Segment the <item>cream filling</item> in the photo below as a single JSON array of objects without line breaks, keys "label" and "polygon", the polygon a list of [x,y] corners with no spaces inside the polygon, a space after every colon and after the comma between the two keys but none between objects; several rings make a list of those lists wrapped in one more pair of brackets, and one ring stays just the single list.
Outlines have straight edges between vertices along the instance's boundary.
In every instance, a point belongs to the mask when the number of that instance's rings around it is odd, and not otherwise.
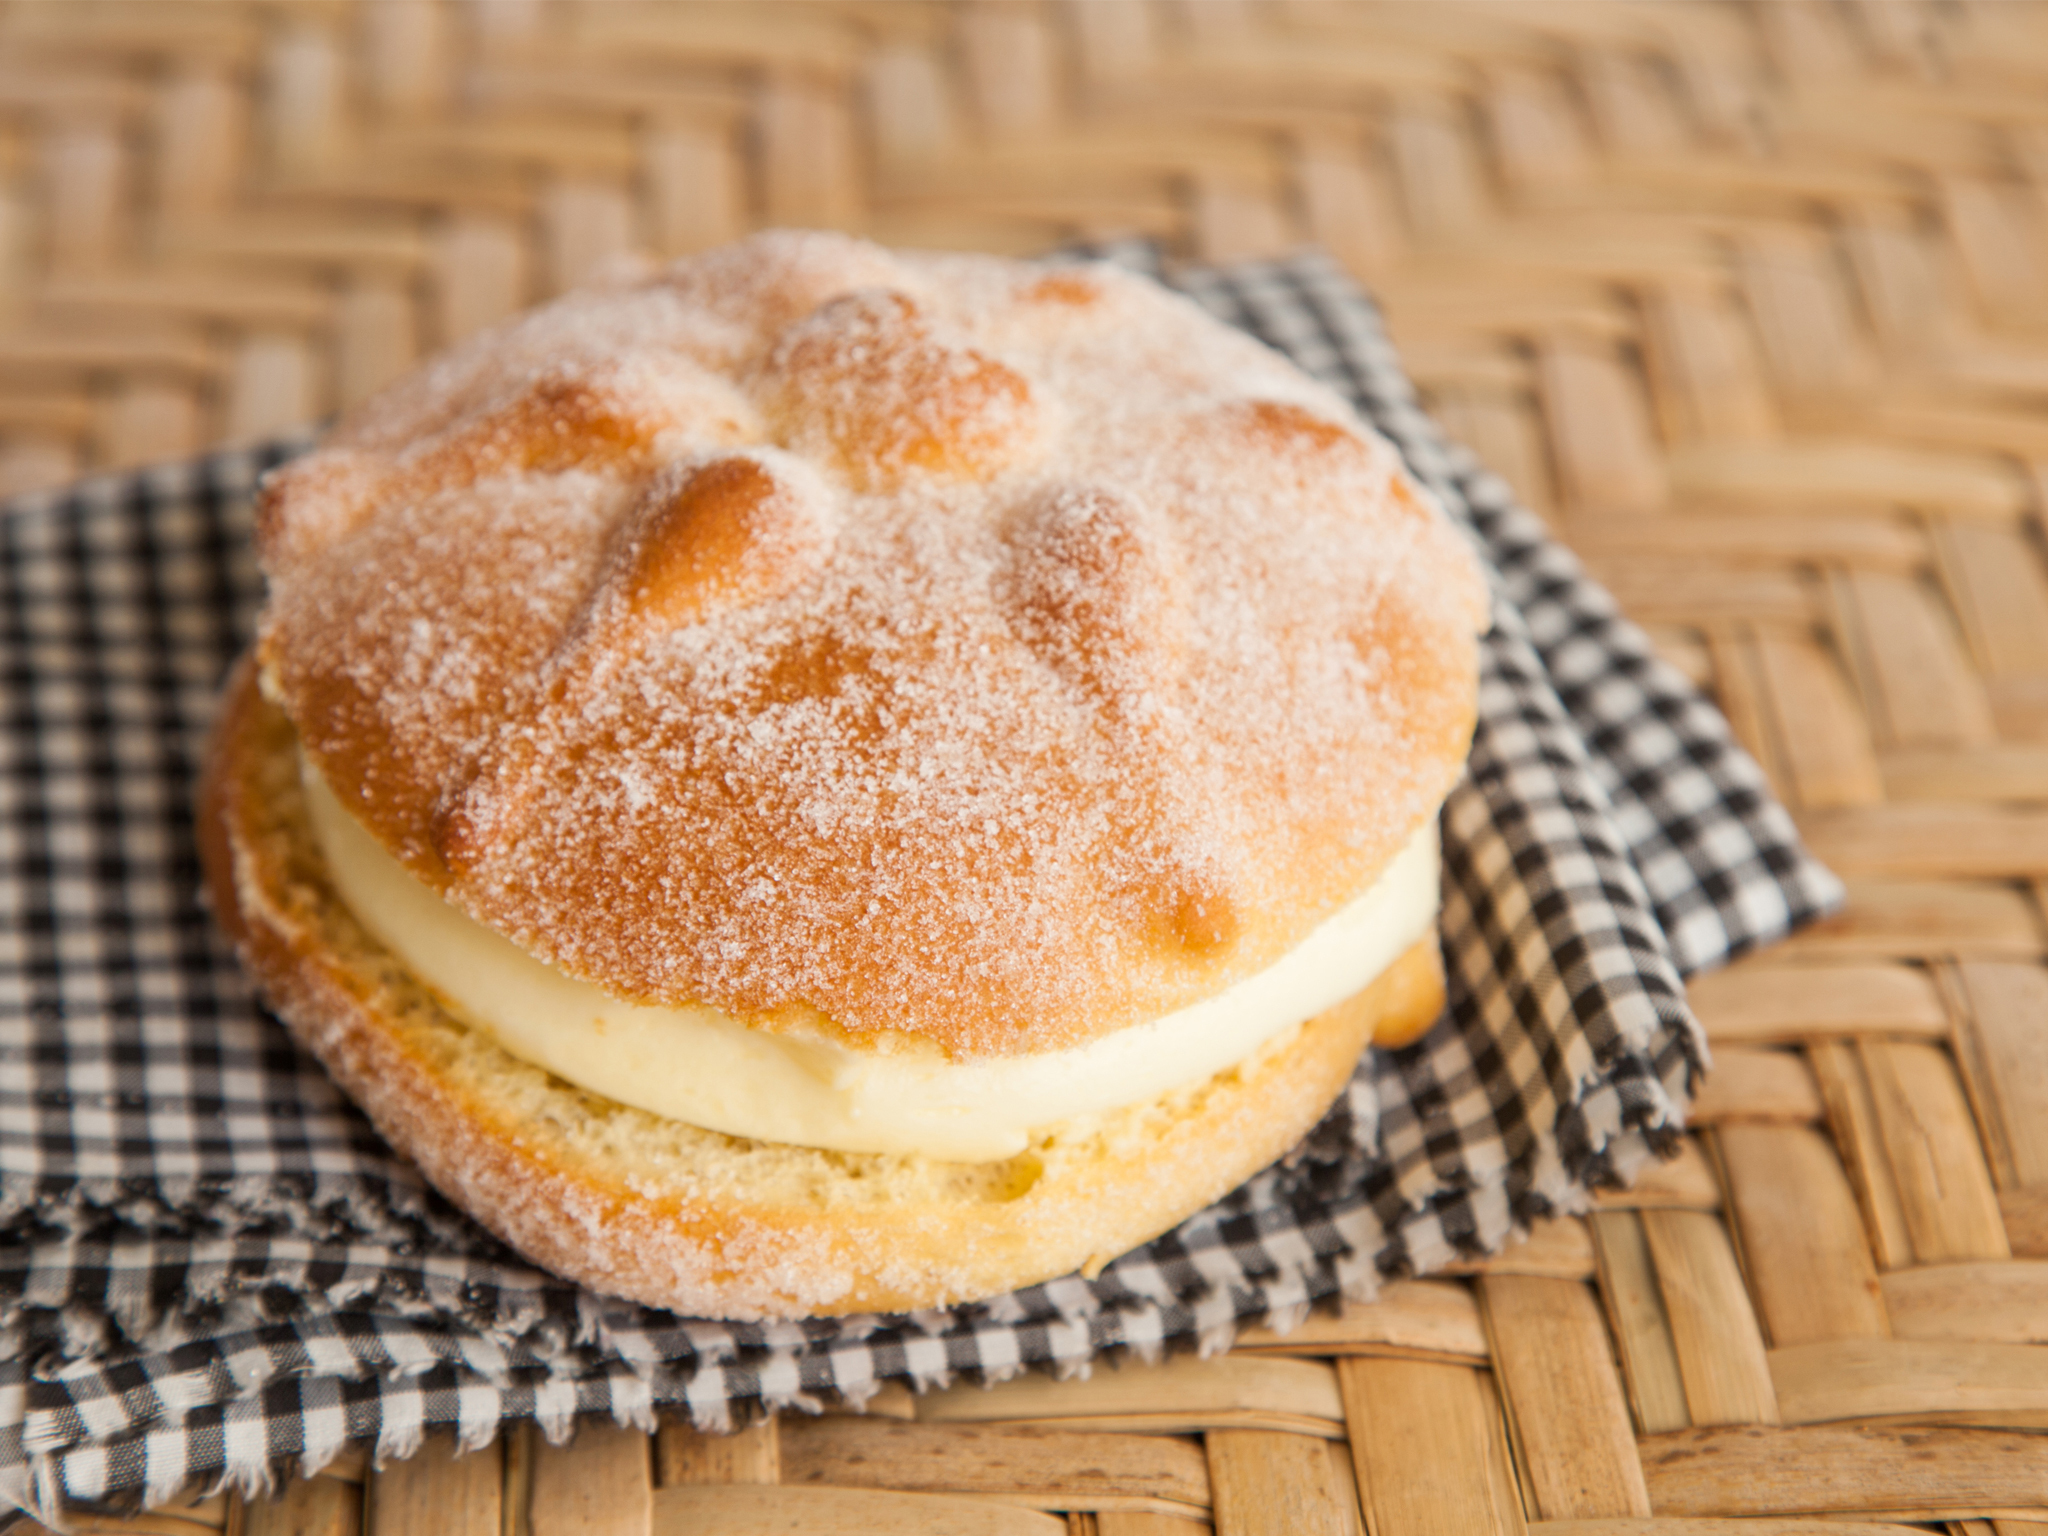
[{"label": "cream filling", "polygon": [[1433,821],[1412,839],[1372,886],[1269,968],[1191,1006],[1071,1049],[958,1063],[932,1055],[863,1053],[822,1038],[804,1039],[754,1029],[710,1006],[658,1007],[622,1001],[551,967],[461,912],[409,873],[350,815],[308,763],[303,770],[313,827],[340,895],[361,924],[460,1017],[490,1033],[508,1052],[595,1093],[652,1113],[736,1136],[833,1150],[920,1154],[960,1163],[1002,1160],[1022,1151],[1037,1128],[1155,1098],[1229,1068],[1370,983],[1433,927],[1438,904],[1438,858]]}]

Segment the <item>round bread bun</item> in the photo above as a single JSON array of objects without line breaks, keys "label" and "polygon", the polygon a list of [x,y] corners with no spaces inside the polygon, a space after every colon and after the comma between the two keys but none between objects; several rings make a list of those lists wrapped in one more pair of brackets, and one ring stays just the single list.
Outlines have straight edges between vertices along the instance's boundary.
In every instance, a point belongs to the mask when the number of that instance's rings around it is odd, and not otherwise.
[{"label": "round bread bun", "polygon": [[258,693],[253,666],[244,661],[224,699],[202,792],[202,848],[213,905],[261,989],[293,1033],[434,1185],[539,1265],[598,1290],[696,1316],[748,1319],[910,1310],[985,1297],[1108,1261],[1178,1223],[1286,1153],[1328,1109],[1376,1030],[1409,1037],[1443,1007],[1441,964],[1433,942],[1418,943],[1367,989],[1230,1071],[1159,1101],[1042,1131],[1024,1153],[999,1164],[949,1164],[918,1156],[831,1152],[731,1138],[602,1099],[516,1059],[451,1014],[360,926],[332,890],[306,811],[291,722]]},{"label": "round bread bun", "polygon": [[842,236],[777,232],[562,300],[475,338],[374,399],[264,485],[256,533],[270,589],[253,661],[233,685],[209,769],[205,829],[213,895],[273,1007],[434,1183],[539,1263],[602,1289],[695,1314],[749,1317],[920,1307],[991,1294],[1108,1258],[1165,1229],[1285,1152],[1339,1092],[1366,1040],[1412,1036],[1441,1006],[1441,961],[1423,944],[1363,992],[1204,1084],[1039,1135],[1023,1156],[977,1166],[746,1141],[621,1106],[546,1075],[459,1021],[354,922],[332,888],[294,770],[303,757],[374,840],[451,905],[564,974],[632,1003],[716,1009],[754,1030],[963,1063],[1062,1052],[1201,1003],[1268,969],[1366,891],[1436,813],[1468,750],[1487,593],[1465,542],[1341,398],[1186,300],[1117,270],[889,252]]}]

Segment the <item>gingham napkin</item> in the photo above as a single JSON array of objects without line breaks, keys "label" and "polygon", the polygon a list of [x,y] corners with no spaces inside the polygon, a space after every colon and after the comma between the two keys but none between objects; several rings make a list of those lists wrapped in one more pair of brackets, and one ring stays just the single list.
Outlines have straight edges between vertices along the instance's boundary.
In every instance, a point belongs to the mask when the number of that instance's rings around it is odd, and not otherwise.
[{"label": "gingham napkin", "polygon": [[591,1295],[530,1268],[433,1194],[259,1007],[201,904],[189,803],[218,681],[249,634],[261,590],[250,548],[250,493],[260,473],[304,444],[273,445],[19,503],[0,522],[0,1439],[0,1499],[40,1509],[162,1496],[195,1480],[261,1481],[321,1464],[350,1440],[402,1455],[435,1426],[481,1444],[506,1420],[608,1413],[639,1424],[679,1409],[712,1426],[771,1407],[863,1398],[887,1379],[997,1378],[1033,1364],[1072,1370],[1103,1351],[1217,1344],[1250,1319],[1289,1323],[1315,1301],[1497,1249],[1518,1224],[1584,1205],[1588,1186],[1620,1180],[1673,1141],[1705,1050],[1679,978],[1778,937],[1840,900],[1723,722],[1507,492],[1421,413],[1367,298],[1326,258],[1161,273],[1146,249],[1106,252],[1154,272],[1347,394],[1482,546],[1494,576],[1495,625],[1484,645],[1480,721],[1468,773],[1443,812],[1448,1015],[1420,1044],[1367,1057],[1346,1094],[1296,1155],[1089,1282],[1073,1276],[982,1304],[921,1315],[768,1325],[694,1321]]}]

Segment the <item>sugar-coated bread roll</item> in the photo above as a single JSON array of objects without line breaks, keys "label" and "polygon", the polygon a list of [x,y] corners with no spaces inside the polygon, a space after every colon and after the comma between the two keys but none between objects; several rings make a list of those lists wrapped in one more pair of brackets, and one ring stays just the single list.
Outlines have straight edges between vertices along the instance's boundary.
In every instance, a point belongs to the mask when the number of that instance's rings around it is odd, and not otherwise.
[{"label": "sugar-coated bread roll", "polygon": [[214,900],[273,1007],[440,1188],[541,1264],[598,1288],[693,1314],[750,1317],[918,1308],[988,1295],[1109,1258],[1181,1220],[1287,1150],[1339,1092],[1366,1040],[1409,1038],[1441,1008],[1430,826],[1470,743],[1486,594],[1464,541],[1339,398],[1272,353],[1142,279],[1106,269],[892,253],[835,235],[771,233],[679,263],[648,281],[577,293],[477,338],[384,392],[264,486],[258,544],[271,589],[255,653],[230,686],[209,764],[202,827]]}]

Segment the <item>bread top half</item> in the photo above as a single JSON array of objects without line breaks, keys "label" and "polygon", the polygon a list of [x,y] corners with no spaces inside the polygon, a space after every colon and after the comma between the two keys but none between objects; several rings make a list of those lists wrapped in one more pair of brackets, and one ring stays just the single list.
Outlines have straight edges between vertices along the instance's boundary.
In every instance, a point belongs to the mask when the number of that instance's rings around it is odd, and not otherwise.
[{"label": "bread top half", "polygon": [[964,1060],[1064,1048],[1195,1002],[1266,966],[1366,887],[1445,797],[1469,745],[1487,595],[1468,547],[1343,402],[1275,354],[1143,279],[1110,269],[891,252],[841,236],[775,232],[685,260],[649,278],[576,293],[473,339],[377,396],[263,487],[257,532],[270,592],[258,643],[265,678],[330,787],[410,873],[537,956],[622,998],[711,1005],[758,1027]]}]

